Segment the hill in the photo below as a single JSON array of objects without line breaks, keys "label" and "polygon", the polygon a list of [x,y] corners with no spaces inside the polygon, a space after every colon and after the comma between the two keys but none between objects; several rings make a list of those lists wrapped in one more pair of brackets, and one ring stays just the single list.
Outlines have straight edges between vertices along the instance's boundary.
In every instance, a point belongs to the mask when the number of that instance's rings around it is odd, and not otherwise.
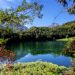
[{"label": "hill", "polygon": [[70,21],[72,22],[68,22],[62,25],[57,25],[55,26],[54,24],[52,28],[52,26],[50,27],[33,27],[24,32],[23,33],[23,39],[26,40],[54,40],[58,39],[71,37],[75,36],[75,21]]},{"label": "hill", "polygon": [[[50,41],[64,38],[74,37],[75,35],[75,21],[70,21],[72,22],[68,22],[62,25],[58,25],[51,27],[32,27],[29,29],[28,30],[25,26],[19,25],[10,25],[10,28],[14,30],[12,31],[7,27],[6,26],[6,31],[2,30],[2,27],[0,30],[0,37],[3,38],[3,37],[6,38],[14,38],[15,39],[16,37],[17,41],[19,39],[25,41],[23,40],[28,41],[43,41],[50,40],[48,41],[52,40]],[[17,31],[20,30],[19,32]],[[16,35],[15,33],[16,31]]]},{"label": "hill", "polygon": [[71,21],[63,24],[64,26],[66,25],[70,26],[68,25],[75,25],[75,21]]}]

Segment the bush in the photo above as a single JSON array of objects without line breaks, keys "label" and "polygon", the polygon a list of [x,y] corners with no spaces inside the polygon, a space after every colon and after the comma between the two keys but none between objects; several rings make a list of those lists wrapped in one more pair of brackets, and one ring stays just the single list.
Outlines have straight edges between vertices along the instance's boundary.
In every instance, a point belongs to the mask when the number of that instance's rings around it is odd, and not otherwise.
[{"label": "bush", "polygon": [[[66,48],[64,49],[64,53],[73,57],[75,57],[75,40],[71,40],[66,44]],[[73,59],[72,57],[72,65],[69,69],[64,71],[63,74],[64,75],[75,75],[75,58]]]},{"label": "bush", "polygon": [[66,44],[66,48],[64,50],[65,53],[71,56],[75,56],[75,40],[71,40]]},{"label": "bush", "polygon": [[5,67],[0,71],[0,75],[62,75],[62,72],[66,69],[68,68],[65,67],[56,65],[51,63],[43,62],[33,62],[29,63],[16,63],[12,66],[15,66],[11,69],[13,70],[8,70],[8,72],[5,68]]},{"label": "bush", "polygon": [[1,39],[0,37],[0,45],[2,45],[7,44],[5,43],[9,40],[7,39]]}]

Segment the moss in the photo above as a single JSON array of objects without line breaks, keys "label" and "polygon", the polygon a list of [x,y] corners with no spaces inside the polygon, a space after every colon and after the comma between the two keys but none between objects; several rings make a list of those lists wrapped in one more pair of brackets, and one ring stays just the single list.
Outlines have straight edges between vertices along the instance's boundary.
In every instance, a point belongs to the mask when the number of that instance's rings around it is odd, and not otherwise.
[{"label": "moss", "polygon": [[29,63],[16,63],[12,65],[14,66],[12,70],[6,70],[5,66],[0,72],[0,75],[11,75],[9,74],[14,75],[62,75],[62,72],[66,69],[68,68],[62,66],[58,66],[58,65],[46,62],[33,62]]}]

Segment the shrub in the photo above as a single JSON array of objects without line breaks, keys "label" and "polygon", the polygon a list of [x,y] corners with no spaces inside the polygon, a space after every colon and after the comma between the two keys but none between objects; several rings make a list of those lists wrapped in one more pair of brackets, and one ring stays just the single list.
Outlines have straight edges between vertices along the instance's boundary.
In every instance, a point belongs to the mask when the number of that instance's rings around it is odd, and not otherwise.
[{"label": "shrub", "polygon": [[66,48],[64,50],[65,53],[71,56],[75,56],[75,40],[71,40],[66,44]]},{"label": "shrub", "polygon": [[71,56],[72,58],[72,65],[69,69],[64,71],[63,74],[64,75],[75,75],[75,58],[72,57],[75,57],[75,40],[71,40],[66,44],[66,48],[64,49],[64,53]]},{"label": "shrub", "polygon": [[37,62],[25,63],[15,63],[13,66],[15,67],[11,69],[13,70],[8,70],[7,72],[4,68],[0,71],[0,75],[2,75],[4,74],[2,73],[6,73],[3,75],[8,75],[12,74],[10,75],[62,75],[62,72],[66,69],[68,68],[61,66],[59,66],[55,64],[44,62],[43,62],[39,61],[41,62]]}]

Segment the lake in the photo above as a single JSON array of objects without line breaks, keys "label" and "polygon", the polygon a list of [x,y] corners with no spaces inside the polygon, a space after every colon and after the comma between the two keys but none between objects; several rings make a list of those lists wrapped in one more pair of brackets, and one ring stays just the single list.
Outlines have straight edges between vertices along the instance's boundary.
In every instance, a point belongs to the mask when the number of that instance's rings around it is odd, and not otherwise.
[{"label": "lake", "polygon": [[72,58],[68,56],[63,54],[63,52],[62,52],[65,47],[66,42],[52,41],[46,41],[44,42],[27,42],[13,43],[8,45],[7,47],[11,50],[15,52],[16,52],[16,61],[14,62],[27,62],[40,61],[51,62],[55,64],[57,64],[63,66],[69,67],[71,64],[71,60]]}]

